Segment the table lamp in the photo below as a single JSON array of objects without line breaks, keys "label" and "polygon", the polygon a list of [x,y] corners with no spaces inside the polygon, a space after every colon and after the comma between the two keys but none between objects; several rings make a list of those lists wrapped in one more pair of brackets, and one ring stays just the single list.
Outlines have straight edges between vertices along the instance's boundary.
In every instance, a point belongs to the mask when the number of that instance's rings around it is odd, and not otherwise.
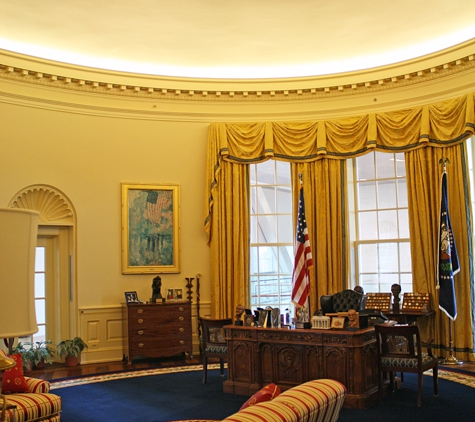
[{"label": "table lamp", "polygon": [[[38,211],[6,208],[0,208],[0,338],[9,340],[10,355],[14,338],[30,335],[38,331],[36,319],[34,285],[36,244],[39,215]],[[0,371],[13,367],[16,363],[13,359],[0,356]]]}]

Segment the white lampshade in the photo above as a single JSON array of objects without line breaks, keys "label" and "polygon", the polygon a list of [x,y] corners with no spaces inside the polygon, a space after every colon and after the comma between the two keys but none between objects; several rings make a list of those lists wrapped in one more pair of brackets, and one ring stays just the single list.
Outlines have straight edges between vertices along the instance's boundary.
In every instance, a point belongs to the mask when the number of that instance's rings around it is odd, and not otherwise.
[{"label": "white lampshade", "polygon": [[0,208],[0,338],[8,338],[21,337],[36,333],[38,329],[36,320],[34,282],[35,268],[35,259],[38,225],[39,213],[35,211],[19,209]]}]

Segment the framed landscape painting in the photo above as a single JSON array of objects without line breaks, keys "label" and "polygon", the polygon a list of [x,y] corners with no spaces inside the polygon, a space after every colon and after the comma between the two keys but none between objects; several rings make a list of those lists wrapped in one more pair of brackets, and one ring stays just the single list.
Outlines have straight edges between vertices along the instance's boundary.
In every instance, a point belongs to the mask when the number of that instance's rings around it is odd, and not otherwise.
[{"label": "framed landscape painting", "polygon": [[179,273],[179,185],[128,184],[123,182],[122,187],[122,274],[169,273]]}]

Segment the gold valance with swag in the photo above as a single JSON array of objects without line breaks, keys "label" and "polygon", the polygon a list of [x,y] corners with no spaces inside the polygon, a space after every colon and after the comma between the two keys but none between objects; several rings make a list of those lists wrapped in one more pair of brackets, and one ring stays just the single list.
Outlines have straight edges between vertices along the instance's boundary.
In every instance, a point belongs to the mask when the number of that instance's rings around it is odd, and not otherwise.
[{"label": "gold valance with swag", "polygon": [[[249,303],[248,244],[248,201],[246,164],[272,159],[292,162],[292,175],[299,172],[314,180],[305,183],[305,196],[311,204],[307,214],[308,225],[320,226],[309,231],[311,243],[317,246],[313,258],[318,264],[311,274],[313,310],[317,309],[319,296],[346,287],[348,280],[348,241],[346,225],[346,159],[374,151],[412,153],[410,158],[406,156],[407,182],[415,191],[409,192],[409,216],[411,231],[411,248],[413,256],[430,255],[429,261],[419,265],[413,261],[413,275],[414,291],[430,292],[436,310],[435,271],[436,266],[434,244],[424,244],[426,237],[413,239],[414,231],[419,230],[422,219],[417,213],[424,212],[417,206],[417,187],[432,186],[432,197],[426,198],[437,212],[440,188],[438,161],[441,156],[450,156],[449,179],[449,197],[458,198],[462,203],[450,203],[449,207],[466,210],[468,199],[465,194],[467,179],[463,141],[475,132],[474,92],[464,96],[441,102],[400,110],[327,120],[299,122],[217,123],[210,125],[208,137],[205,226],[210,246],[214,315],[220,317],[233,315],[236,303]],[[468,238],[469,216],[462,212],[460,221],[453,222],[458,248],[468,254]],[[460,349],[473,355],[473,336],[471,332],[459,333]],[[459,296],[459,316],[469,322],[471,295],[463,302]],[[444,348],[447,342],[445,330],[436,328],[435,319],[430,329],[436,332],[439,346]],[[470,284],[469,261],[462,258],[462,277],[465,287]],[[422,229],[438,237],[437,217]],[[340,202],[338,212],[328,211]],[[434,269],[427,273],[426,265],[432,265]],[[320,252],[320,245],[325,245],[326,252]],[[323,181],[328,171],[333,175]],[[335,263],[335,255],[342,258]],[[436,171],[425,171],[427,167]],[[330,271],[320,267],[331,267]]]}]

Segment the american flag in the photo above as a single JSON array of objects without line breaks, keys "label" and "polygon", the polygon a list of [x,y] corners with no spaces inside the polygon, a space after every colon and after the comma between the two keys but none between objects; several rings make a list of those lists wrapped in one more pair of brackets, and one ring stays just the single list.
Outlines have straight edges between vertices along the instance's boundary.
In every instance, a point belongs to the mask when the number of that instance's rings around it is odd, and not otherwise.
[{"label": "american flag", "polygon": [[304,202],[303,187],[301,187],[299,196],[298,215],[295,244],[295,256],[293,273],[292,278],[292,301],[298,306],[305,306],[309,294],[310,288],[309,273],[309,269],[313,264],[312,256],[308,234],[307,224],[305,216],[305,207]]},{"label": "american flag", "polygon": [[171,202],[172,191],[148,191],[147,198],[147,203],[146,218],[153,223],[160,224],[162,216],[162,212],[168,208]]},{"label": "american flag", "polygon": [[440,214],[439,228],[438,247],[437,284],[439,291],[439,308],[446,313],[450,319],[455,320],[457,316],[457,310],[454,279],[454,275],[459,272],[460,267],[455,242],[453,235],[451,222],[448,209],[447,176],[445,170],[442,176],[442,190]]}]

